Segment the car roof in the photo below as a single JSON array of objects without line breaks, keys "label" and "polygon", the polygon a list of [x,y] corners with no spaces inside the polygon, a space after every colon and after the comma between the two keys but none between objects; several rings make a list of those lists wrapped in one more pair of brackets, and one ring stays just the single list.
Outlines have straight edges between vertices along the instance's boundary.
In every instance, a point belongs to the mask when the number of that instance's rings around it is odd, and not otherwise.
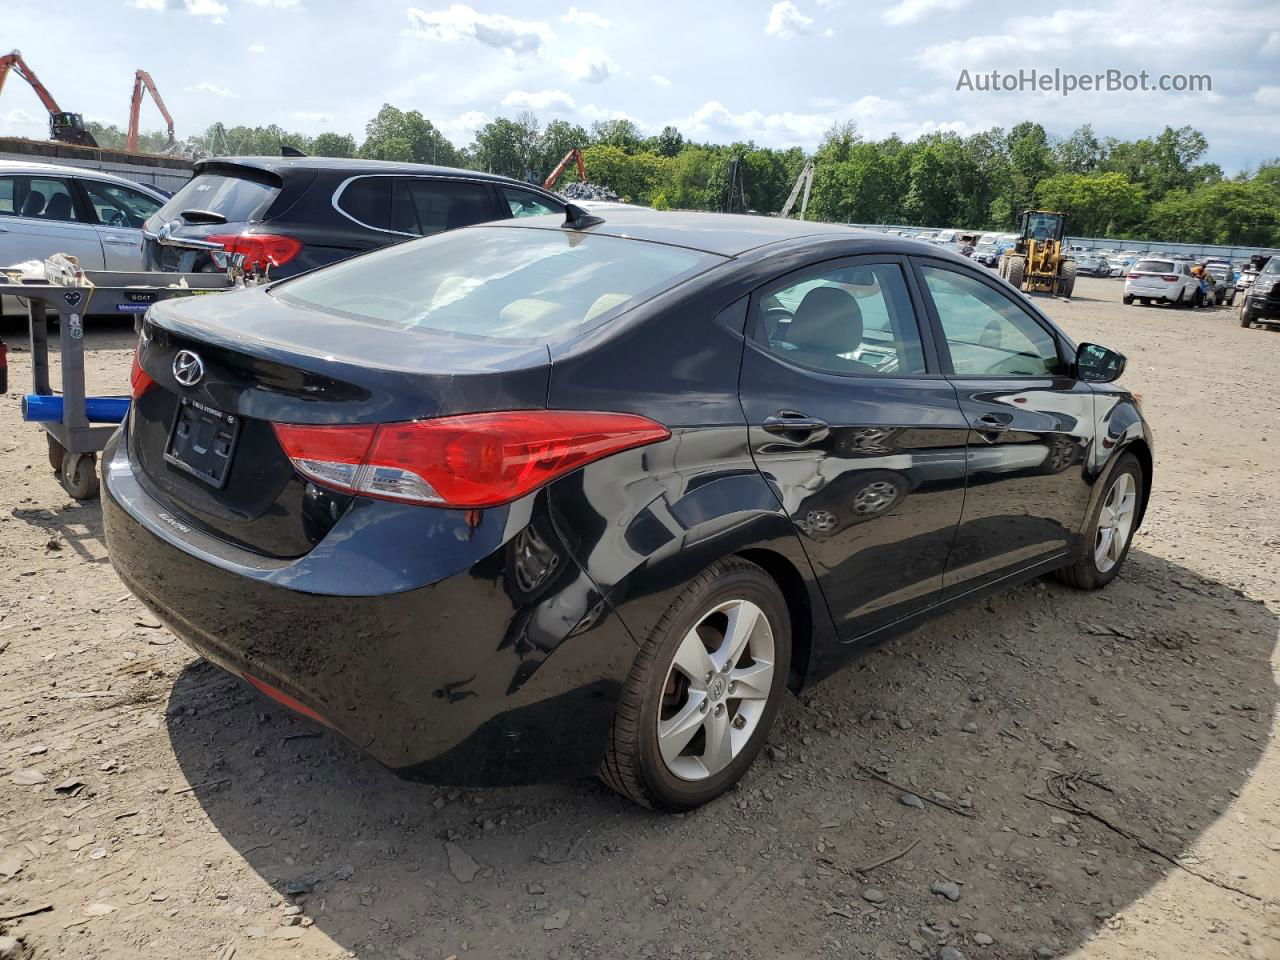
[{"label": "car roof", "polygon": [[63,176],[72,176],[99,180],[133,188],[139,188],[155,194],[159,197],[164,196],[153,186],[142,183],[114,174],[78,166],[54,164],[35,161],[20,161],[0,159],[0,175]]},{"label": "car roof", "polygon": [[[661,211],[635,206],[595,208],[603,222],[583,228],[581,232],[680,246],[729,257],[733,257],[768,244],[803,238],[828,239],[839,236],[934,251],[929,245],[901,238],[888,238],[885,234],[842,225],[759,216],[685,211]],[[564,222],[560,216],[540,216],[498,221],[481,227],[560,228]]]},{"label": "car roof", "polygon": [[323,171],[355,176],[362,174],[402,174],[491,181],[547,193],[540,184],[529,183],[501,175],[459,168],[407,162],[385,161],[354,158],[251,156],[207,157],[195,162],[195,173],[199,174],[204,168],[212,166],[238,166],[265,171],[283,177],[293,171]]}]

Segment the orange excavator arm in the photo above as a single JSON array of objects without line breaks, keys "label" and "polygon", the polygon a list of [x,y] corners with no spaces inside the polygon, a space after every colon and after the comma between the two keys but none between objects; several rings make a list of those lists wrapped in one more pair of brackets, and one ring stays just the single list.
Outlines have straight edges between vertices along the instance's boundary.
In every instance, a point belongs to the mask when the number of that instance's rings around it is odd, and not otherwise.
[{"label": "orange excavator arm", "polygon": [[53,114],[62,112],[55,99],[23,59],[20,51],[15,49],[8,54],[0,57],[0,91],[2,91],[4,82],[11,68],[21,78],[29,84],[48,112]]},{"label": "orange excavator arm", "polygon": [[131,101],[126,150],[130,152],[137,152],[138,143],[140,110],[144,88],[149,92],[153,101],[166,121],[168,138],[171,144],[174,140],[174,122],[161,97],[151,77],[147,71],[140,69],[136,71]]},{"label": "orange excavator arm", "polygon": [[570,162],[575,162],[580,180],[585,183],[587,178],[584,160],[581,151],[575,147],[567,153],[544,182],[544,189],[551,190]]}]

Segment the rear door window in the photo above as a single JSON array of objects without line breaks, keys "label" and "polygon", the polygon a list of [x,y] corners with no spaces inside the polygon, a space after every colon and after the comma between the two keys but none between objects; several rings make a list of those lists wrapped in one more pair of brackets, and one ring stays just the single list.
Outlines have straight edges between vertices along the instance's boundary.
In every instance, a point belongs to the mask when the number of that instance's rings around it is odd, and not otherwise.
[{"label": "rear door window", "polygon": [[454,180],[405,177],[396,179],[393,203],[392,230],[424,236],[493,220],[496,215],[489,190],[485,185]]},{"label": "rear door window", "polygon": [[8,181],[8,187],[0,186],[0,212],[23,217],[69,222],[79,221],[69,184],[61,179],[23,176],[16,176],[2,179]]},{"label": "rear door window", "polygon": [[165,220],[180,219],[185,211],[195,211],[214,214],[228,222],[243,222],[255,219],[263,212],[279,192],[279,187],[269,181],[226,173],[200,173],[186,184],[160,209],[160,216]]},{"label": "rear door window", "polygon": [[926,373],[919,331],[901,267],[897,263],[845,265],[778,286],[760,298],[755,336],[773,353],[789,361],[828,373],[868,375],[912,376]]}]

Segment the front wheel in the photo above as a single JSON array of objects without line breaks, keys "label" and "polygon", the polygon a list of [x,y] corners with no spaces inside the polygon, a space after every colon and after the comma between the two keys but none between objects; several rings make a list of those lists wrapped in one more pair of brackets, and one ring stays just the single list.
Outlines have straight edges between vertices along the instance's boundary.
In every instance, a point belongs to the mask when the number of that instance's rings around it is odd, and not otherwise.
[{"label": "front wheel", "polygon": [[1073,565],[1057,571],[1056,576],[1067,584],[1082,590],[1097,590],[1109,583],[1117,575],[1127,556],[1136,526],[1143,495],[1143,470],[1136,457],[1127,453],[1122,455],[1111,475],[1104,493],[1094,510],[1083,538],[1083,554]]},{"label": "front wheel", "polygon": [[1239,312],[1239,322],[1241,327],[1248,328],[1252,326],[1253,316],[1246,301],[1243,303]]},{"label": "front wheel", "polygon": [[663,810],[688,810],[709,802],[733,786],[748,769],[763,746],[784,695],[791,654],[790,620],[786,603],[775,581],[762,568],[737,557],[716,562],[692,581],[668,609],[636,657],[618,705],[600,776],[610,788],[640,804]]}]

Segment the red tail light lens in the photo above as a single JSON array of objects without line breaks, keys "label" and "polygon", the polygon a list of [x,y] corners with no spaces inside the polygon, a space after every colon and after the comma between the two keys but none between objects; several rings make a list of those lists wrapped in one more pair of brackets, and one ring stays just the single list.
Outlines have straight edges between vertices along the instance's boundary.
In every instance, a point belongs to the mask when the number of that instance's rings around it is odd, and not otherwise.
[{"label": "red tail light lens", "polygon": [[279,443],[300,472],[317,483],[382,499],[463,508],[479,508],[510,502],[586,464],[622,451],[669,438],[669,429],[645,417],[629,414],[568,411],[518,411],[466,415],[374,426],[318,426],[274,425]]},{"label": "red tail light lens", "polygon": [[1138,279],[1141,275],[1137,273],[1127,273],[1127,279]]},{"label": "red tail light lens", "polygon": [[1178,280],[1178,275],[1162,275],[1161,279],[1166,282],[1174,282]]},{"label": "red tail light lens", "polygon": [[139,342],[133,358],[130,376],[131,397],[135,399],[141,396],[154,385],[154,381],[141,366],[140,360],[141,342]]},{"label": "red tail light lens", "polygon": [[247,233],[232,235],[210,235],[207,240],[222,244],[228,254],[244,254],[246,267],[255,270],[264,270],[270,266],[280,266],[295,258],[302,249],[302,242],[293,237],[273,234],[252,234]]}]

